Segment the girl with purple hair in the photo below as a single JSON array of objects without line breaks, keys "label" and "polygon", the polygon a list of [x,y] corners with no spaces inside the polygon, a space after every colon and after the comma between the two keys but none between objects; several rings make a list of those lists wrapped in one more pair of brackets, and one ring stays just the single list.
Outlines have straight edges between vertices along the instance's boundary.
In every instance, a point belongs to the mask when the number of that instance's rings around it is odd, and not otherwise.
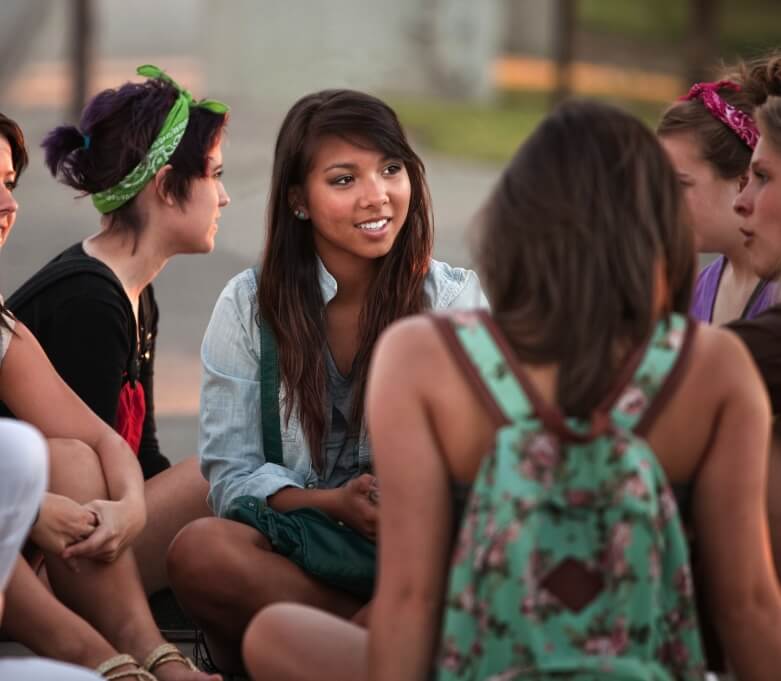
[{"label": "girl with purple hair", "polygon": [[[211,251],[219,212],[229,201],[221,182],[221,142],[228,107],[213,101],[194,102],[191,95],[153,66],[138,71],[151,79],[99,93],[86,108],[79,127],[57,127],[44,141],[47,166],[68,185],[90,195],[102,218],[99,232],[61,253],[8,300],[16,335],[10,339],[0,385],[0,398],[17,416],[34,422],[50,440],[50,486],[31,534],[31,549],[41,549],[52,594],[25,560],[18,560],[6,589],[4,628],[13,638],[40,655],[91,667],[107,678],[171,681],[214,681],[220,677],[204,674],[159,634],[144,593],[165,586],[165,549],[180,526],[206,512],[206,485],[193,459],[158,473],[145,485],[143,478],[168,465],[161,455],[144,457],[154,436],[151,384],[157,314],[150,282],[176,253]],[[28,346],[37,353],[36,372],[20,370],[14,358]],[[36,387],[34,396],[26,396],[25,382]],[[51,369],[46,354],[64,381]]]}]

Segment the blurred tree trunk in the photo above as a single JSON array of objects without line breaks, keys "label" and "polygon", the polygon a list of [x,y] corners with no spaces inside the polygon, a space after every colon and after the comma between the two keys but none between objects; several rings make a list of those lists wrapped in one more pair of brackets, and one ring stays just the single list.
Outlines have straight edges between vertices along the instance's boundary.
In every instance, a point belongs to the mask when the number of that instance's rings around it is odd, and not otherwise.
[{"label": "blurred tree trunk", "polygon": [[551,100],[552,107],[559,103],[572,93],[572,65],[574,50],[574,45],[576,18],[576,0],[555,0],[553,47],[553,57],[555,72],[555,80]]},{"label": "blurred tree trunk", "polygon": [[686,76],[688,84],[708,80],[714,65],[713,61],[717,54],[718,28],[721,5],[721,0],[689,0],[689,36],[686,54]]},{"label": "blurred tree trunk", "polygon": [[93,50],[93,32],[94,20],[92,0],[72,0],[72,15],[71,48],[72,92],[69,116],[72,121],[77,122],[86,103],[90,85]]}]

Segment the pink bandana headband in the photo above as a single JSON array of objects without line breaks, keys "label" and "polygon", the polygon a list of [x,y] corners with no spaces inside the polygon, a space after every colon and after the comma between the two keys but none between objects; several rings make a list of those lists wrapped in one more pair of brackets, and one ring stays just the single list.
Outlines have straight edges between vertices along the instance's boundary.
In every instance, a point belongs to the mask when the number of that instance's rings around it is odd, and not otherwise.
[{"label": "pink bandana headband", "polygon": [[728,81],[695,83],[686,96],[681,97],[680,100],[686,100],[699,99],[712,115],[731,129],[751,150],[755,149],[759,136],[759,131],[753,119],[750,115],[728,103],[718,95],[718,90],[722,87],[740,91],[740,86],[736,83]]}]

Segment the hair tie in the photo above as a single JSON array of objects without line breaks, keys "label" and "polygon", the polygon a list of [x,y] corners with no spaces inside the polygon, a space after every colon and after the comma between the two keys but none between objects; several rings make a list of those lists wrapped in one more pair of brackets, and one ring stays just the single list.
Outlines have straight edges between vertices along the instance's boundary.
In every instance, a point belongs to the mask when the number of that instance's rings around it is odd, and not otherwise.
[{"label": "hair tie", "polygon": [[741,89],[740,85],[731,81],[724,80],[716,82],[706,82],[694,83],[687,94],[678,100],[683,101],[699,99],[712,116],[723,123],[733,131],[750,149],[754,149],[759,138],[759,131],[752,117],[748,114],[725,101],[717,92],[721,88],[726,88],[737,91]]},{"label": "hair tie", "polygon": [[83,142],[81,148],[85,150],[89,150],[91,143],[91,139],[90,135],[83,133],[82,134],[82,138]]}]

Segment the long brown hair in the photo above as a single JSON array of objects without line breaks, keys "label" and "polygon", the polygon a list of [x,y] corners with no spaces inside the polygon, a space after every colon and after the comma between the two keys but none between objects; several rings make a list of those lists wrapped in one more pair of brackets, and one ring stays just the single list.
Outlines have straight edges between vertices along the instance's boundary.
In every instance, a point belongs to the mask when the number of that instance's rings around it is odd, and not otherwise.
[{"label": "long brown hair", "polygon": [[364,93],[347,90],[328,90],[305,96],[293,106],[283,121],[276,143],[271,190],[268,205],[266,241],[258,285],[258,314],[268,321],[278,341],[281,380],[286,393],[285,418],[289,419],[295,403],[316,467],[321,466],[321,445],[326,428],[325,406],[327,389],[325,307],[318,279],[318,264],[311,222],[294,218],[289,200],[290,188],[303,185],[319,141],[325,136],[335,135],[362,146],[372,148],[403,161],[410,180],[411,192],[408,216],[390,252],[382,258],[361,310],[359,322],[359,347],[353,363],[353,404],[348,431],[353,434],[359,432],[363,417],[363,400],[370,356],[379,334],[396,319],[423,311],[429,305],[423,290],[433,244],[433,223],[423,163],[411,148],[393,110],[380,100]]},{"label": "long brown hair", "polygon": [[635,347],[649,337],[659,311],[654,295],[660,264],[665,270],[669,294],[665,310],[687,313],[696,266],[691,232],[681,224],[679,187],[672,166],[653,134],[631,115],[602,103],[572,101],[557,108],[523,144],[506,169],[483,211],[476,255],[493,313],[522,362],[559,364],[557,402],[566,414],[587,417],[609,390],[624,356],[618,356],[617,347]]}]

